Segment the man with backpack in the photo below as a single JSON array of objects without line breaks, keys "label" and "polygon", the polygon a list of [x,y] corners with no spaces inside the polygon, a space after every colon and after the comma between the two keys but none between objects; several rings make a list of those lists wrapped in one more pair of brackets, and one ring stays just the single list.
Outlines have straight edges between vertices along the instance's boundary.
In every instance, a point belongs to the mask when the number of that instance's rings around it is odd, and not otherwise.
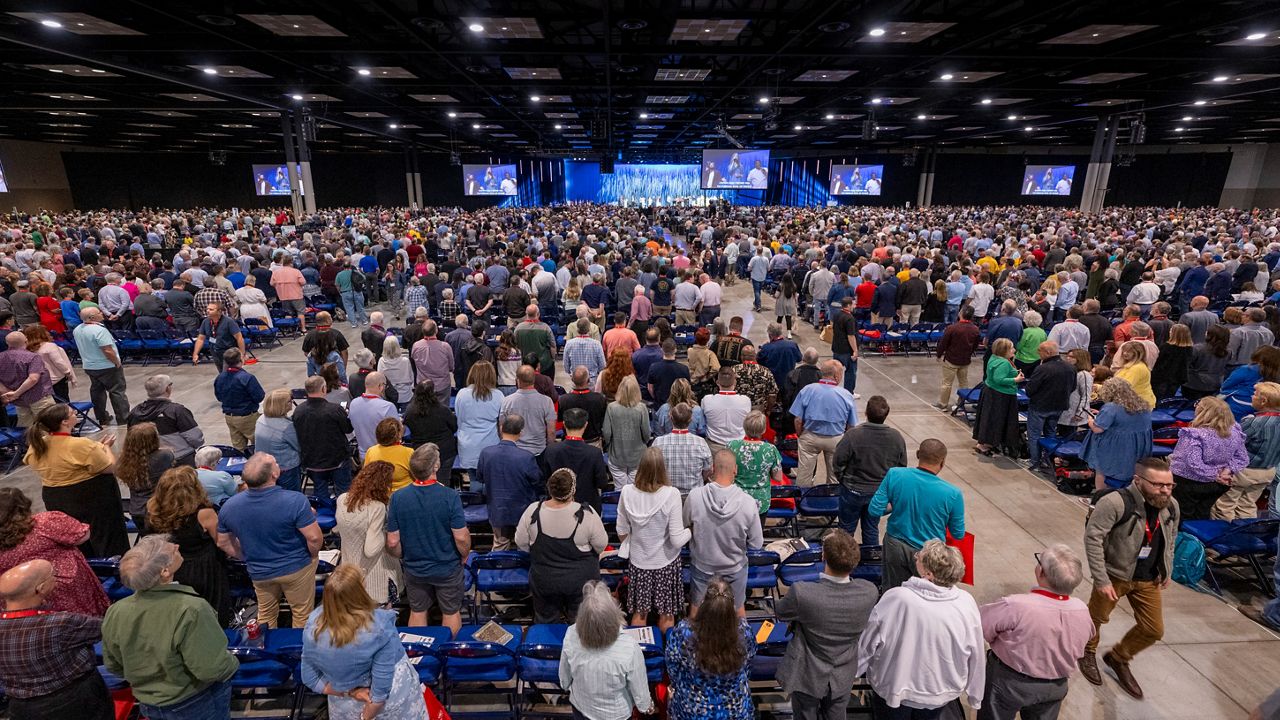
[{"label": "man with backpack", "polygon": [[1095,657],[1101,625],[1107,623],[1120,598],[1127,597],[1136,623],[1115,646],[1103,656],[1103,662],[1112,669],[1124,691],[1137,699],[1143,699],[1143,691],[1128,667],[1135,655],[1163,637],[1162,592],[1171,581],[1175,543],[1180,514],[1177,501],[1171,496],[1175,483],[1167,461],[1156,458],[1143,458],[1137,462],[1132,483],[1126,488],[1107,491],[1096,497],[1086,524],[1084,544],[1094,587],[1088,605],[1096,631],[1079,662],[1080,671],[1088,681],[1099,686],[1104,682]]},{"label": "man with backpack", "polygon": [[353,329],[370,322],[364,308],[364,293],[367,282],[365,274],[358,269],[352,266],[350,260],[344,260],[344,267],[335,278],[335,283],[348,319]]}]

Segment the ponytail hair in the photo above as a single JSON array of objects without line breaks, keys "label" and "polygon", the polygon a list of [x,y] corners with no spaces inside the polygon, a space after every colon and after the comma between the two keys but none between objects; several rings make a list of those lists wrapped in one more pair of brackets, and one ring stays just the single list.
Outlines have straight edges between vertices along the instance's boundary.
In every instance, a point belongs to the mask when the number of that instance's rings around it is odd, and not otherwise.
[{"label": "ponytail hair", "polygon": [[37,416],[36,420],[27,431],[26,436],[27,443],[37,460],[42,457],[48,449],[47,437],[50,433],[57,432],[70,412],[69,406],[61,404],[55,404],[44,409]]}]

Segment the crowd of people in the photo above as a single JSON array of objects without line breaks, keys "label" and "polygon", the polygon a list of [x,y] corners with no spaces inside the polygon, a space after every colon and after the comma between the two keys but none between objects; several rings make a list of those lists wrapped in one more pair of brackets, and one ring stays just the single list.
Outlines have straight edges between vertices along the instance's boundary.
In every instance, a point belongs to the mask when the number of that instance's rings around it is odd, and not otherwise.
[{"label": "crowd of people", "polygon": [[[1055,715],[1074,667],[1099,685],[1098,629],[1126,596],[1139,622],[1101,659],[1129,695],[1144,696],[1129,663],[1162,635],[1160,592],[1169,584],[1177,525],[1190,518],[1252,518],[1280,463],[1280,313],[1280,244],[1275,213],[1199,209],[1115,209],[1093,214],[1042,208],[757,208],[711,206],[333,210],[296,220],[283,213],[164,212],[13,215],[0,224],[0,389],[26,439],[25,463],[40,477],[45,513],[15,488],[0,489],[1,686],[19,717],[108,717],[107,696],[91,646],[101,640],[104,667],[129,682],[147,717],[225,717],[236,667],[223,630],[237,620],[232,569],[243,564],[261,628],[304,627],[302,681],[339,717],[421,718],[426,709],[396,631],[396,607],[407,611],[407,625],[461,629],[472,532],[464,503],[484,506],[490,549],[528,552],[533,622],[569,622],[559,672],[576,714],[612,720],[655,709],[638,645],[621,624],[653,624],[666,634],[667,712],[676,718],[752,716],[747,670],[759,641],[746,619],[748,554],[765,546],[775,485],[838,485],[838,527],[821,537],[821,576],[789,587],[774,612],[793,632],[777,677],[799,718],[842,717],[856,677],[866,678],[876,718],[937,718],[964,695],[982,718]],[[1040,438],[1077,435],[1099,492],[1084,533],[1085,557],[1057,544],[1027,560],[1036,589],[981,606],[959,586],[966,564],[948,539],[965,537],[964,495],[942,477],[948,447],[929,438],[909,452],[882,395],[855,403],[859,357],[880,338],[927,324],[946,327],[935,347],[943,378],[939,407],[950,409],[982,357],[973,450],[1046,462]],[[123,369],[130,339],[187,338],[194,365],[209,357],[231,447],[247,458],[233,475],[162,373],[145,380],[146,401],[130,408]],[[303,387],[264,388],[250,369],[252,327],[299,334]],[[1153,458],[1152,412],[1164,402],[1193,408],[1167,460]],[[769,341],[756,345],[744,335],[756,316],[721,313],[726,289],[748,281]],[[343,554],[316,607],[318,556],[327,541],[316,512],[331,514]],[[119,580],[133,594],[110,605],[86,558],[119,557]],[[82,370],[101,434],[81,437],[87,418],[68,402]],[[615,552],[627,561],[625,592],[601,585],[600,556]],[[863,547],[881,547],[880,586],[852,578]],[[792,339],[802,320],[822,330],[822,349]],[[1280,627],[1280,603],[1251,610],[1260,622]],[[617,524],[602,521],[603,493],[616,491]],[[1086,575],[1094,585],[1087,603],[1071,596]],[[359,330],[358,345],[334,324]]]}]

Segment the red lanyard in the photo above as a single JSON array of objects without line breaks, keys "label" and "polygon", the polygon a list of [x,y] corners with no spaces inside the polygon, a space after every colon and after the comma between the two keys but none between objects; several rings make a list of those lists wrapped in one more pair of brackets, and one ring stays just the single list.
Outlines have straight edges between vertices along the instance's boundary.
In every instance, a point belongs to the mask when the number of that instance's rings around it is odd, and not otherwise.
[{"label": "red lanyard", "polygon": [[18,619],[52,614],[53,611],[37,609],[21,610],[0,612],[0,619]]},{"label": "red lanyard", "polygon": [[53,432],[49,434],[52,436],[70,436],[71,434],[67,432]]},{"label": "red lanyard", "polygon": [[583,437],[579,437],[571,436],[566,435],[564,439],[566,441],[583,441]]},{"label": "red lanyard", "polygon": [[670,434],[679,435],[687,435],[690,431],[687,429],[673,429]]},{"label": "red lanyard", "polygon": [[423,481],[417,480],[415,479],[411,481],[414,486],[425,487],[437,484],[437,482],[434,478],[429,480]]},{"label": "red lanyard", "polygon": [[1280,412],[1260,412],[1255,414],[1257,417],[1261,417],[1280,416]]},{"label": "red lanyard", "polygon": [[361,397],[367,399],[378,399],[380,396],[372,394],[365,393],[361,393]]},{"label": "red lanyard", "polygon": [[741,364],[746,365],[756,365],[759,363],[756,361],[742,361]]},{"label": "red lanyard", "polygon": [[762,437],[744,436],[744,440],[748,442],[762,442]]},{"label": "red lanyard", "polygon": [[1058,594],[1041,588],[1035,588],[1030,591],[1034,594],[1036,594],[1051,598],[1060,601],[1066,601],[1070,599],[1069,595]]},{"label": "red lanyard", "polygon": [[1149,547],[1153,542],[1154,534],[1159,529],[1160,525],[1158,518],[1155,525],[1155,527],[1151,527],[1148,521],[1144,519],[1144,530],[1146,537],[1146,543]]},{"label": "red lanyard", "polygon": [[589,389],[575,389],[571,390],[572,394],[587,394],[592,391]]},{"label": "red lanyard", "polygon": [[835,381],[827,379],[821,379],[817,382],[820,384],[833,386],[837,384]]},{"label": "red lanyard", "polygon": [[718,394],[721,395],[737,395],[736,391],[719,391]]}]

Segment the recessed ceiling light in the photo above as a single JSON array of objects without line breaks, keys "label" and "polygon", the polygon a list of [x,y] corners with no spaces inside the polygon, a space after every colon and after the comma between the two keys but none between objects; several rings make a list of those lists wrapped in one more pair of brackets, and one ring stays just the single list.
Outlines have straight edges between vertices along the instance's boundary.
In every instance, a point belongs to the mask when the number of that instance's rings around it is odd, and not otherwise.
[{"label": "recessed ceiling light", "polygon": [[53,28],[61,28],[62,24],[58,21],[49,19],[40,20],[40,24],[46,27]]},{"label": "recessed ceiling light", "polygon": [[451,118],[456,118],[457,116],[457,112],[456,112],[451,111],[447,113],[447,116]]},{"label": "recessed ceiling light", "polygon": [[1007,119],[1011,121],[1016,121],[1019,117],[1015,114],[1010,114]]},{"label": "recessed ceiling light", "polygon": [[361,68],[357,70],[358,74],[362,76],[367,76],[371,75],[371,71],[366,68]]},{"label": "recessed ceiling light", "polygon": [[883,98],[875,97],[871,99],[871,103],[874,104],[882,104],[883,100],[881,99]]},{"label": "recessed ceiling light", "polygon": [[1189,122],[1193,120],[1192,116],[1184,116],[1180,119],[1185,122]]},{"label": "recessed ceiling light", "polygon": [[294,101],[299,101],[303,100],[303,96],[300,94],[294,94],[290,96]]},{"label": "recessed ceiling light", "polygon": [[479,33],[484,31],[484,25],[477,23],[473,23],[468,26],[468,29],[473,32]]},{"label": "recessed ceiling light", "polygon": [[218,72],[216,68],[210,67],[206,67],[202,69],[203,73],[210,75],[216,75]]},{"label": "recessed ceiling light", "polygon": [[797,124],[793,126],[794,131],[798,131],[802,130],[802,125],[798,124]]},{"label": "recessed ceiling light", "polygon": [[945,81],[953,79],[953,74],[949,73],[945,73],[940,76],[940,79]]},{"label": "recessed ceiling light", "polygon": [[561,130],[563,128],[562,124],[557,123],[557,124],[554,125],[554,129],[559,130]]},{"label": "recessed ceiling light", "polygon": [[984,98],[981,100],[981,104],[986,105],[988,105],[992,103],[992,99],[988,98]]},{"label": "recessed ceiling light", "polygon": [[1252,33],[1246,36],[1246,40],[1254,41],[1266,38],[1266,33],[1260,32],[1255,32],[1257,33]]},{"label": "recessed ceiling light", "polygon": [[389,129],[390,129],[394,130],[399,128],[398,124],[392,123],[390,124],[389,125]]},{"label": "recessed ceiling light", "polygon": [[923,114],[919,114],[916,118],[918,120],[925,120],[927,119],[927,115]]},{"label": "recessed ceiling light", "polygon": [[648,119],[649,115],[643,112],[639,114],[639,118],[642,119]]},{"label": "recessed ceiling light", "polygon": [[834,120],[835,117],[834,114],[828,114],[824,116],[825,121],[826,120]]},{"label": "recessed ceiling light", "polygon": [[1207,104],[1207,101],[1203,100],[1196,100],[1193,104],[1197,106],[1202,106]]},{"label": "recessed ceiling light", "polygon": [[473,123],[471,127],[474,129],[479,129],[480,127],[479,123]]},{"label": "recessed ceiling light", "polygon": [[757,100],[761,104],[768,104],[770,99],[766,96],[762,96]]},{"label": "recessed ceiling light", "polygon": [[884,35],[886,31],[882,28],[872,28],[868,34],[872,37],[880,37]]},{"label": "recessed ceiling light", "polygon": [[1228,81],[1229,77],[1224,75],[1220,75],[1212,78],[1212,82],[1223,82]]},{"label": "recessed ceiling light", "polygon": [[529,97],[532,102],[540,102],[541,98],[541,97],[537,95],[533,95]]}]

